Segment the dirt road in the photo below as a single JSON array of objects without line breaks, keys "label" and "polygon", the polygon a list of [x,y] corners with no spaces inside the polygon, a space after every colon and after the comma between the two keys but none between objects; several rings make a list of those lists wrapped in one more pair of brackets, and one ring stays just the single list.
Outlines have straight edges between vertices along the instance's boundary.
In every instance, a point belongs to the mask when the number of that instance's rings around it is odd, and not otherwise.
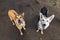
[{"label": "dirt road", "polygon": [[[38,18],[39,12],[41,8],[43,5],[43,4],[40,5],[39,3],[34,0],[1,0],[0,3],[0,40],[60,40],[60,20],[55,17],[55,18],[52,22],[47,30],[44,30],[44,35],[41,35],[39,31],[37,34],[36,30],[37,28]],[[14,26],[12,24],[8,16],[8,13],[7,13],[9,9],[15,9],[20,15],[23,11],[25,14],[24,18],[25,20],[27,25],[26,26],[27,30],[26,28],[26,31],[22,31],[24,32],[24,34],[22,37],[19,33],[19,30]],[[50,15],[54,13],[57,13],[54,8],[47,5],[45,5],[49,10],[48,16],[49,15]],[[58,15],[59,15],[59,14],[58,13]]]}]

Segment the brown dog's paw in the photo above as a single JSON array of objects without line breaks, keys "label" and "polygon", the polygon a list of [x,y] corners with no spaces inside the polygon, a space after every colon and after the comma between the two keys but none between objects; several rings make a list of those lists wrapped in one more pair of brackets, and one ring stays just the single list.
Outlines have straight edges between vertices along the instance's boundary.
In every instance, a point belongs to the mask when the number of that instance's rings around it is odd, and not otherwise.
[{"label": "brown dog's paw", "polygon": [[23,33],[20,34],[23,35]]}]

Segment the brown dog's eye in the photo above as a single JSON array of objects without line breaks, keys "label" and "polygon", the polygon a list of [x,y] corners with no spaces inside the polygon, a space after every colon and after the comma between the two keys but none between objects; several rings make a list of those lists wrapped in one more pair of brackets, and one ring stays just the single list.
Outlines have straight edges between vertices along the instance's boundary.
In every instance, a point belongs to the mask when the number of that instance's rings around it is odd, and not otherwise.
[{"label": "brown dog's eye", "polygon": [[22,18],[21,16],[20,18]]}]

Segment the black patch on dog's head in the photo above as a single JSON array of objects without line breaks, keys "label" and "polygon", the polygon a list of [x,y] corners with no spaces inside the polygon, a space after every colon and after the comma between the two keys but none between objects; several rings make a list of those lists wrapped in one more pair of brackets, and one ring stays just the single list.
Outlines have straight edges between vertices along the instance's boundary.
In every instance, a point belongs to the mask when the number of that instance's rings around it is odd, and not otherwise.
[{"label": "black patch on dog's head", "polygon": [[42,9],[41,7],[41,13],[47,17],[47,11],[48,11],[47,7],[43,7]]}]

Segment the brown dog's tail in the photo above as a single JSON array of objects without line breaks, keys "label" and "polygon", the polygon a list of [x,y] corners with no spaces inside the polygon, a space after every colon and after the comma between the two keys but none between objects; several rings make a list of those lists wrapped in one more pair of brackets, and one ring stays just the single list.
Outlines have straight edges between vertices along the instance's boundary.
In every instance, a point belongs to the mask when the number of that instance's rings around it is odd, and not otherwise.
[{"label": "brown dog's tail", "polygon": [[12,12],[13,13],[17,16],[18,15],[16,11],[14,10],[10,10],[7,12]]}]

